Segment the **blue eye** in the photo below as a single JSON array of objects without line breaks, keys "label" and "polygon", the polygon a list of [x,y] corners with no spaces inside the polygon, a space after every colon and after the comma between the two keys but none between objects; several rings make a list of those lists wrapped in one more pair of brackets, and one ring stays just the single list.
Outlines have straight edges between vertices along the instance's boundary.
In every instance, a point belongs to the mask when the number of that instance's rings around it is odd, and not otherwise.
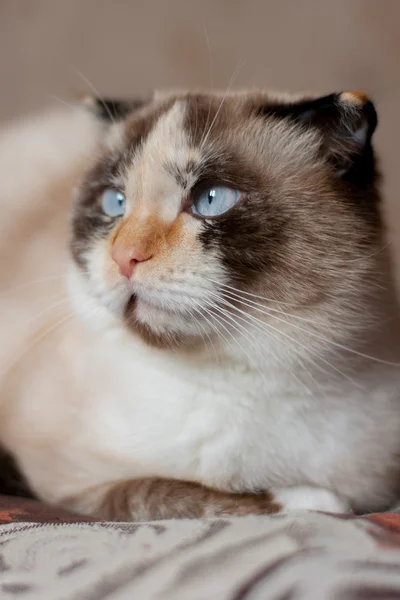
[{"label": "blue eye", "polygon": [[124,195],[119,191],[115,189],[111,188],[106,188],[103,192],[101,196],[101,202],[102,208],[105,214],[111,217],[115,217],[122,216],[125,212],[125,208],[126,200]]},{"label": "blue eye", "polygon": [[218,216],[224,213],[237,203],[241,196],[241,192],[232,188],[221,186],[216,186],[204,189],[196,196],[192,205],[192,209],[194,214],[205,218]]}]

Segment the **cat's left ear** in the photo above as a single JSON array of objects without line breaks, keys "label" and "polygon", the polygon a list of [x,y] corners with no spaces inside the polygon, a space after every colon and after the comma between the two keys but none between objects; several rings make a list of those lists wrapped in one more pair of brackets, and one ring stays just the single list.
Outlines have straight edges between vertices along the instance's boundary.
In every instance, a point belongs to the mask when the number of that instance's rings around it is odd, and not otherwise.
[{"label": "cat's left ear", "polygon": [[284,117],[288,117],[300,122],[306,126],[317,127],[322,135],[322,150],[333,165],[336,175],[358,185],[364,185],[372,182],[375,174],[374,159],[371,143],[371,139],[377,124],[377,113],[371,100],[362,92],[353,91],[333,94],[319,98],[281,106],[271,112]]},{"label": "cat's left ear", "polygon": [[130,113],[144,106],[148,102],[144,99],[126,100],[119,100],[106,98],[102,98],[89,95],[85,95],[79,98],[81,102],[96,113],[100,118],[106,122],[112,123],[123,119]]}]

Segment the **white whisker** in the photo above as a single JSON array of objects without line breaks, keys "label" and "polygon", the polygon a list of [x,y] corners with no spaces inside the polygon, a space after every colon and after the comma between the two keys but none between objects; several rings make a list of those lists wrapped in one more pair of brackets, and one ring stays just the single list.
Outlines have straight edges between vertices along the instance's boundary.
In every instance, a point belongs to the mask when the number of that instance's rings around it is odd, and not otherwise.
[{"label": "white whisker", "polygon": [[[306,329],[290,321],[281,318],[269,312],[269,309],[261,309],[247,303],[247,301],[240,300],[241,304],[248,306],[254,310],[270,317],[280,322],[284,323],[321,341],[332,346],[360,357],[393,367],[399,367],[400,363],[388,361],[357,351],[331,339],[322,336],[311,330]],[[236,300],[236,298],[232,298],[230,299]]]},{"label": "white whisker", "polygon": [[57,302],[48,306],[43,310],[38,313],[32,317],[27,321],[27,324],[37,320],[55,308],[67,303],[70,301],[70,296],[68,296]]},{"label": "white whisker", "polygon": [[348,262],[356,262],[364,260],[366,260],[381,253],[382,252],[389,246],[390,242],[389,240],[384,246],[370,254],[363,256],[358,257],[354,259],[348,259],[347,263]]},{"label": "white whisker", "polygon": [[19,284],[1,292],[0,299],[4,296],[14,292],[38,283],[42,283],[65,278],[65,275],[58,275],[54,276],[51,276],[39,278],[35,280],[26,282]]},{"label": "white whisker", "polygon": [[[245,318],[240,316],[236,314],[234,316],[226,310],[224,310],[220,307],[214,306],[214,310],[218,310],[222,312],[228,318],[240,328],[235,327],[234,325],[234,329],[239,332],[239,334],[244,336],[247,340],[251,342],[245,334],[249,333],[253,339],[257,342],[259,341],[257,337],[246,329],[244,326],[237,323],[237,319],[241,320],[247,325],[253,326],[256,330],[265,335],[266,332],[261,329],[260,327],[255,325]],[[298,376],[296,373],[295,373],[285,365],[283,360],[279,360],[280,364],[284,365],[286,369],[296,380],[305,390],[308,394],[312,395],[312,391],[308,387]],[[315,384],[315,380],[310,373],[306,369],[306,371],[313,380]]]},{"label": "white whisker", "polygon": [[[213,87],[213,78],[212,61],[211,46],[209,36],[206,28],[204,28],[206,39],[208,49],[209,61],[209,68],[210,84],[211,92]],[[212,95],[210,94],[208,110],[207,117],[205,125],[204,130],[200,144],[200,148],[202,148],[203,142],[204,137],[207,130],[210,116],[212,100]],[[197,122],[198,118],[196,109],[196,139],[197,137]]]},{"label": "white whisker", "polygon": [[[216,332],[217,336],[222,337],[222,338],[234,354],[234,351],[229,341],[221,331],[217,328],[213,322],[208,319],[204,313],[208,314],[211,318],[216,320],[220,324],[218,319],[216,319],[214,315],[204,306],[197,302],[192,298],[191,300],[200,308],[199,312],[203,317],[209,324],[212,329]],[[233,337],[231,333],[222,325],[225,331],[232,337]]]},{"label": "white whisker", "polygon": [[[209,310],[204,305],[200,308],[209,314],[211,318],[215,319],[220,326],[229,334],[239,347],[239,348],[248,359],[249,363],[254,365],[260,374],[264,382],[268,384],[265,373],[263,372],[258,364],[254,362],[249,354],[233,334],[224,324],[225,323],[230,327],[231,327],[235,330],[251,344],[254,342],[247,336],[248,332],[256,342],[257,338],[242,326],[239,328],[232,315],[222,309],[214,305],[212,307],[214,311],[217,310],[222,314],[217,315]],[[312,393],[311,392],[304,383],[300,380],[295,376],[295,377],[301,385],[303,385],[308,393]],[[224,341],[228,344],[228,340],[223,336]],[[229,343],[229,347],[233,353],[232,347]]]},{"label": "white whisker", "polygon": [[54,94],[49,94],[49,98],[53,99],[62,104],[73,110],[77,111],[82,110],[76,105],[74,105],[66,101],[58,96]]},{"label": "white whisker", "polygon": [[[203,330],[210,344],[213,349],[216,359],[218,363],[220,362],[218,354],[214,344],[211,337],[205,327],[203,325]],[[202,339],[207,347],[206,341],[202,333],[200,327],[201,329],[202,325],[199,319],[198,320],[192,312],[191,316],[194,320],[196,325],[199,330]],[[196,313],[201,315],[200,311],[197,307],[193,306],[192,309],[197,312]]]},{"label": "white whisker", "polygon": [[266,302],[271,302],[276,303],[281,305],[285,305],[294,307],[293,303],[289,303],[281,301],[274,299],[264,297],[259,295],[244,291],[216,280],[207,277],[206,279],[210,282],[217,285],[234,291],[240,294],[265,301]]},{"label": "white whisker", "polygon": [[272,312],[276,312],[285,316],[289,318],[293,318],[301,321],[311,323],[315,322],[311,319],[306,317],[302,317],[298,315],[294,315],[286,312],[282,310],[270,307],[267,308],[265,305],[254,301],[248,298],[243,298],[243,296],[236,292],[221,290],[221,293],[228,295],[228,293],[231,297],[235,297],[241,300],[244,300],[254,306],[257,306]]},{"label": "white whisker", "polygon": [[[228,306],[232,309],[244,315],[249,319],[258,323],[264,327],[271,330],[288,339],[295,345],[306,350],[310,354],[309,348],[288,334],[254,316],[247,313],[221,297],[215,294],[219,301]],[[354,385],[362,389],[362,386],[351,378],[345,373],[338,368],[322,357],[318,355],[318,359],[326,364],[332,369],[334,370],[343,377],[350,381]],[[318,366],[312,358],[308,355],[308,360],[317,366]],[[269,315],[272,317],[274,315]]]},{"label": "white whisker", "polygon": [[113,116],[109,108],[105,102],[103,100],[101,95],[95,87],[90,81],[80,70],[75,67],[71,66],[72,70],[87,84],[95,95],[95,98],[100,101],[108,115],[110,119],[113,124],[116,124],[115,118]]},{"label": "white whisker", "polygon": [[4,378],[22,359],[27,353],[35,347],[49,335],[54,332],[58,329],[65,323],[73,318],[75,314],[71,313],[56,322],[56,323],[52,326],[47,329],[37,338],[30,344],[24,348],[22,352],[15,356],[13,358],[3,371],[0,376],[0,380]]},{"label": "white whisker", "polygon": [[203,148],[208,138],[214,124],[215,124],[216,120],[219,115],[227,96],[237,77],[241,69],[244,65],[244,62],[238,64],[229,82],[220,104],[214,117],[210,125],[206,134],[203,138],[200,145],[201,150]]}]

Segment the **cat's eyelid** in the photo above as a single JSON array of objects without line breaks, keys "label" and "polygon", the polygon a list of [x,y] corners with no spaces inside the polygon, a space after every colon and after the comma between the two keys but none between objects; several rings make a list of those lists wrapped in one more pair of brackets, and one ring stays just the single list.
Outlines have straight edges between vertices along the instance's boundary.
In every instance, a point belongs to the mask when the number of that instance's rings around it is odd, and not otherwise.
[{"label": "cat's eyelid", "polygon": [[99,198],[103,192],[107,189],[112,189],[125,195],[125,190],[124,185],[120,183],[118,186],[114,180],[109,180],[103,179],[105,180],[99,180],[91,182],[88,182],[87,187],[89,191],[93,193]]},{"label": "cat's eyelid", "polygon": [[91,180],[87,182],[87,188],[92,191],[95,190],[101,192],[107,188],[111,188],[124,193],[124,186],[121,181],[117,181],[113,179],[105,179],[107,178],[101,179],[100,178],[95,180]]},{"label": "cat's eyelid", "polygon": [[207,189],[219,187],[225,187],[237,190],[243,194],[248,192],[241,186],[236,184],[234,181],[222,178],[214,177],[208,178],[210,177],[199,178],[191,187],[188,193],[193,194],[194,192],[199,193]]}]

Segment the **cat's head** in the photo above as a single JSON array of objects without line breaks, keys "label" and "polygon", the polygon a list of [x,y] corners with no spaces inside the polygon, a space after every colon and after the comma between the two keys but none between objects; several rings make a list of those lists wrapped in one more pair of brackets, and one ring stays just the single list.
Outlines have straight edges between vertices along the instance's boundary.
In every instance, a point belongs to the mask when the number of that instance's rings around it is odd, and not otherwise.
[{"label": "cat's head", "polygon": [[380,245],[380,223],[371,138],[376,125],[376,113],[371,102],[361,93],[351,91],[313,99],[276,98],[263,93],[201,94],[177,94],[135,104],[107,102],[97,104],[98,117],[104,119],[105,140],[97,161],[80,186],[73,209],[71,247],[75,268],[75,284],[99,311],[122,323],[150,343],[165,347],[175,344],[201,343],[202,337],[230,338],[253,334],[264,326],[267,336],[281,330],[297,338],[311,326],[339,339],[362,316],[362,297],[369,292],[374,269],[373,255]]}]

